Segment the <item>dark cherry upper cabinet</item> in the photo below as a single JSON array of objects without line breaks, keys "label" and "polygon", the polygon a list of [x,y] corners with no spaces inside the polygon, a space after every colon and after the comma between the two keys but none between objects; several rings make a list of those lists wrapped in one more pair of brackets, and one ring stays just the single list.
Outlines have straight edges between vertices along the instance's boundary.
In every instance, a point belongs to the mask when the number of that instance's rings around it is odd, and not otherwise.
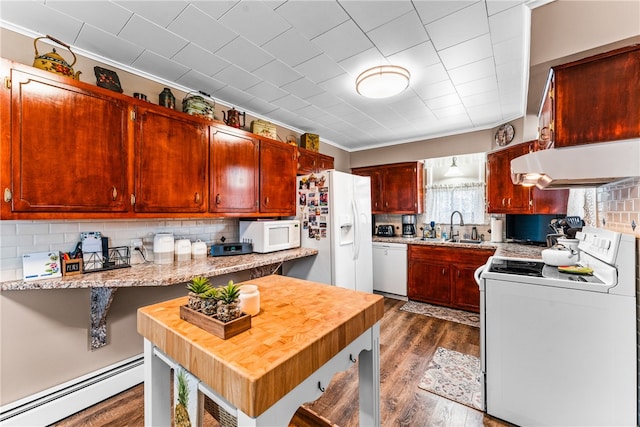
[{"label": "dark cherry upper cabinet", "polygon": [[487,204],[489,213],[530,213],[531,208],[530,203],[530,188],[518,185],[514,185],[511,180],[511,169],[510,162],[512,159],[523,155],[529,153],[529,144],[518,144],[508,148],[489,153],[487,157]]},{"label": "dark cherry upper cabinet", "polygon": [[259,160],[259,141],[245,134],[224,129],[220,128],[211,128],[210,158],[212,174],[211,175],[209,208],[211,212],[222,213],[254,213],[258,210]]},{"label": "dark cherry upper cabinet", "polygon": [[292,216],[296,214],[295,198],[296,194],[296,180],[297,158],[296,147],[282,142],[260,137],[260,152],[259,161],[260,165],[259,190],[259,213],[283,216]]},{"label": "dark cherry upper cabinet", "polygon": [[514,185],[511,180],[511,168],[510,163],[512,159],[530,153],[538,145],[538,140],[520,144],[487,154],[487,212],[492,213],[527,214],[566,214],[569,190],[565,189],[547,190],[540,190],[536,188]]},{"label": "dark cherry upper cabinet", "polygon": [[[620,140],[640,137],[640,49],[640,45],[633,45],[552,68],[549,77],[550,83],[543,99],[540,120],[541,129],[540,133],[541,139],[547,135],[551,135],[553,145],[557,148],[576,145]],[[552,102],[552,106],[545,106],[545,102]],[[545,131],[545,127],[551,131]]]},{"label": "dark cherry upper cabinet", "polygon": [[334,158],[323,154],[299,147],[297,149],[298,154],[297,169],[297,175],[303,175],[313,173],[334,168]]},{"label": "dark cherry upper cabinet", "polygon": [[135,150],[135,212],[148,213],[201,213],[206,211],[209,128],[204,122],[194,120],[189,116],[167,109],[138,107],[136,115]]},{"label": "dark cherry upper cabinet", "polygon": [[423,162],[407,162],[352,169],[353,174],[371,177],[372,198],[372,213],[407,214],[422,214],[424,202],[424,167]]},{"label": "dark cherry upper cabinet", "polygon": [[39,218],[38,212],[46,213],[45,217],[55,217],[58,212],[64,217],[72,217],[90,212],[102,214],[124,213],[129,209],[128,172],[128,104],[121,99],[107,96],[104,90],[94,90],[90,85],[76,82],[69,78],[2,60],[2,74],[6,78],[2,96],[2,188],[3,192],[2,217],[19,218],[21,213],[30,213],[24,218]]}]

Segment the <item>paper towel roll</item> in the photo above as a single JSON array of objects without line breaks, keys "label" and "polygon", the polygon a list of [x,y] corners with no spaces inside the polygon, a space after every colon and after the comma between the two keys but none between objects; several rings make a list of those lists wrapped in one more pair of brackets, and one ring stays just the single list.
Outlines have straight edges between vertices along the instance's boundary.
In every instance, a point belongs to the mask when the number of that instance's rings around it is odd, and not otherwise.
[{"label": "paper towel roll", "polygon": [[500,219],[496,218],[492,218],[491,221],[491,242],[502,242],[503,240],[503,221]]}]

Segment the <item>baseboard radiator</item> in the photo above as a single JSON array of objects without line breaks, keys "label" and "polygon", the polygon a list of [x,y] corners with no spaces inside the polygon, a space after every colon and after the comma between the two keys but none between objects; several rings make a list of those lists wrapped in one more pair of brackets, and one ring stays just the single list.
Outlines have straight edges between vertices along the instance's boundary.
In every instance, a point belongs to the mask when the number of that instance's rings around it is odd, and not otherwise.
[{"label": "baseboard radiator", "polygon": [[143,382],[144,378],[144,359],[142,354],[133,357],[75,379],[68,382],[0,407],[0,426],[40,426],[52,424]]}]

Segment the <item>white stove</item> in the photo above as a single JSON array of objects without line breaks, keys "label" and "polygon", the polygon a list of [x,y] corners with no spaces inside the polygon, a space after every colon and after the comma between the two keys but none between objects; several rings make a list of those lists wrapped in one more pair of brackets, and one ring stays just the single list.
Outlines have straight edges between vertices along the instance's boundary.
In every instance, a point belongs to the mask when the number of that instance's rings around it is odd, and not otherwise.
[{"label": "white stove", "polygon": [[556,426],[582,426],[637,425],[637,370],[635,270],[635,237],[608,230],[585,227],[575,235],[579,239],[580,265],[594,271],[590,275],[565,273],[538,260],[494,256],[476,272],[481,294],[481,358],[485,408],[488,414],[519,425]]}]

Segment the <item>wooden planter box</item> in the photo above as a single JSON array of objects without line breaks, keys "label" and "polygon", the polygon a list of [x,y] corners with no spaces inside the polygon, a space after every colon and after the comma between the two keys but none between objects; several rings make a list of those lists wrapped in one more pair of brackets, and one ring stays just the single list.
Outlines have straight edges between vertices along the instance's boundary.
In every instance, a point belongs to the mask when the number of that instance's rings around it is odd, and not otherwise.
[{"label": "wooden planter box", "polygon": [[214,318],[193,310],[185,305],[180,306],[180,318],[222,339],[227,339],[251,328],[251,315],[244,313],[238,318],[228,322],[224,323]]}]

